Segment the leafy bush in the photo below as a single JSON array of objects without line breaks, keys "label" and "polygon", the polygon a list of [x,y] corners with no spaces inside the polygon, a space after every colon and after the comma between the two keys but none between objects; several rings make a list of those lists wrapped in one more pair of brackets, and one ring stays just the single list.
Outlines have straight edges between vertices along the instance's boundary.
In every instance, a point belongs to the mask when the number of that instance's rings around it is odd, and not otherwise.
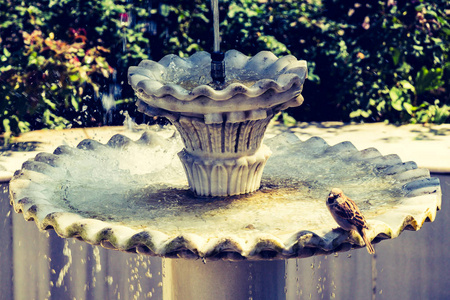
[{"label": "leafy bush", "polygon": [[[23,32],[25,55],[28,59],[26,68],[19,68],[9,65],[2,73],[5,82],[16,92],[5,96],[6,105],[14,101],[14,108],[18,111],[18,115],[12,115],[12,119],[22,131],[27,129],[28,122],[19,120],[19,116],[29,114],[37,117],[36,121],[44,123],[55,128],[64,127],[70,122],[62,116],[61,108],[66,109],[70,108],[76,111],[80,110],[79,103],[86,87],[91,87],[97,96],[99,92],[99,86],[93,79],[93,74],[98,73],[108,78],[113,70],[101,55],[109,50],[99,46],[85,50],[85,36],[82,29],[76,31],[72,29],[74,40],[71,44],[55,39],[53,33],[48,37],[44,38],[41,31],[36,30],[31,33]],[[6,119],[2,122],[5,127],[11,126],[11,119]],[[5,57],[12,56],[5,47],[4,53]]]},{"label": "leafy bush", "polygon": [[[278,55],[292,54],[309,62],[309,78],[303,92],[306,102],[300,107],[289,110],[289,114],[302,121],[322,121],[326,120],[385,121],[400,123],[448,122],[450,109],[449,14],[445,1],[402,0],[368,1],[309,0],[305,1],[282,0],[219,0],[223,50],[236,49],[248,55],[253,55],[262,50],[269,50]],[[0,43],[3,49],[0,53],[0,104],[1,130],[16,132],[44,127],[75,126],[92,126],[104,124],[108,113],[102,104],[108,99],[108,107],[120,106],[114,113],[115,124],[123,122],[119,115],[119,109],[128,110],[136,119],[141,115],[134,112],[133,93],[127,84],[126,74],[128,67],[148,58],[157,60],[170,53],[186,56],[202,50],[211,51],[213,47],[210,5],[209,1],[102,0],[94,1],[62,0],[38,0],[31,4],[16,0],[7,0],[0,3]]]},{"label": "leafy bush", "polygon": [[[112,1],[42,0],[31,3],[24,1],[8,0],[0,3],[0,43],[3,50],[0,54],[0,99],[0,118],[0,131],[16,133],[39,128],[58,128],[66,126],[95,126],[104,123],[106,112],[103,108],[102,101],[111,97],[121,103],[132,102],[132,92],[118,93],[114,91],[121,84],[126,84],[126,71],[128,66],[148,57],[148,38],[144,38],[144,24],[139,22],[141,14],[146,18],[150,13],[144,7],[134,6],[126,1]],[[114,81],[120,80],[114,87]],[[131,25],[132,15],[135,20]],[[109,86],[113,84],[113,92]],[[107,104],[114,107],[114,103]]]},{"label": "leafy bush", "polygon": [[[271,50],[277,55],[292,54],[297,57],[308,61],[309,77],[303,92],[306,101],[301,107],[288,110],[297,120],[310,121],[340,120],[347,121],[388,121],[394,123],[440,123],[450,121],[450,97],[448,92],[450,88],[450,66],[448,62],[450,39],[449,11],[444,1],[366,1],[310,0],[306,1],[224,0],[220,2],[222,45],[222,50],[236,49],[250,56],[262,50]],[[165,9],[167,17],[164,24],[170,28],[174,28],[164,46],[169,52],[184,56],[190,55],[199,50],[212,51],[212,37],[209,6],[197,2],[194,4],[180,1]]]},{"label": "leafy bush", "polygon": [[307,121],[330,120],[341,120],[388,121],[397,123],[412,122],[444,122],[449,120],[450,100],[449,94],[450,82],[449,44],[450,40],[449,12],[444,1],[342,1],[334,0],[312,1],[256,1],[241,0],[230,1],[223,33],[225,46],[241,48],[246,52],[255,52],[255,48],[270,50],[279,55],[292,54],[309,62],[310,78],[303,92],[306,100],[304,105],[291,111],[297,119]]}]

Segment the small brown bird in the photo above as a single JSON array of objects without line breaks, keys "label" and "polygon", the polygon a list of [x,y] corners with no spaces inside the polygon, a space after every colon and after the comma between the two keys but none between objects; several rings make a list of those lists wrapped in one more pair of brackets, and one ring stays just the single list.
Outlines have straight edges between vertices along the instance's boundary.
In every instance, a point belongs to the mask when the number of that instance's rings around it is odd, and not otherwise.
[{"label": "small brown bird", "polygon": [[357,206],[353,200],[344,195],[342,190],[338,188],[333,188],[329,194],[327,198],[326,203],[327,207],[335,220],[338,224],[341,227],[345,230],[349,231],[353,230],[359,233],[366,244],[367,250],[370,254],[374,254],[375,252],[373,247],[367,235],[366,230],[368,229],[368,225],[364,217]]}]

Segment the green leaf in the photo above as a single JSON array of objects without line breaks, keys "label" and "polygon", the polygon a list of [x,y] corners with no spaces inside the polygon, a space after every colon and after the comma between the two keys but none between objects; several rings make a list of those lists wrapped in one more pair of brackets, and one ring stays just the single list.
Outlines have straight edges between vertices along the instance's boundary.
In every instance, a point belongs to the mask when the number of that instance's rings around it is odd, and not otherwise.
[{"label": "green leaf", "polygon": [[431,10],[427,10],[425,14],[426,15],[432,16],[432,17],[436,18],[437,16],[436,12]]},{"label": "green leaf", "polygon": [[3,127],[6,133],[7,132],[11,132],[10,121],[8,118],[5,118],[2,123]]},{"label": "green leaf", "polygon": [[80,77],[78,73],[73,73],[75,74],[71,74],[69,77],[70,81],[75,82],[79,81],[80,79]]},{"label": "green leaf", "polygon": [[74,107],[76,111],[79,111],[79,104],[76,98],[76,96],[75,98],[72,94],[70,97],[71,97],[71,103],[73,107]]},{"label": "green leaf", "polygon": [[11,55],[11,54],[5,46],[3,49],[3,52],[6,57],[10,57]]},{"label": "green leaf", "polygon": [[282,116],[283,124],[288,127],[295,126],[297,122],[294,118],[287,113],[286,112],[282,112]]},{"label": "green leaf", "polygon": [[402,93],[401,90],[396,87],[393,87],[393,88],[389,90],[389,95],[392,101],[397,101],[400,97]]},{"label": "green leaf", "polygon": [[416,92],[414,91],[416,90],[414,86],[408,81],[407,80],[403,80],[399,82],[399,85],[404,89],[412,91],[415,95]]},{"label": "green leaf", "polygon": [[413,115],[413,108],[412,104],[411,104],[407,102],[403,102],[403,106],[409,115]]},{"label": "green leaf", "polygon": [[170,6],[165,4],[161,4],[160,7],[160,14],[164,17],[168,17],[170,13]]},{"label": "green leaf", "polygon": [[417,5],[415,8],[416,11],[418,12],[422,11],[422,9],[426,6],[423,4],[419,4],[421,5]]},{"label": "green leaf", "polygon": [[366,118],[370,117],[370,112],[359,109],[350,113],[349,117],[353,119],[356,118],[361,117]]},{"label": "green leaf", "polygon": [[444,85],[446,83],[442,79],[444,74],[443,69],[439,68],[432,68],[428,70],[424,65],[416,76],[416,90],[419,95],[427,91],[435,90]]},{"label": "green leaf", "polygon": [[389,93],[391,100],[391,107],[398,111],[402,111],[403,110],[403,106],[402,104],[404,101],[403,91],[400,89],[396,87],[393,87],[389,92]]},{"label": "green leaf", "polygon": [[400,58],[401,53],[399,49],[395,48],[393,48],[391,47],[390,49],[392,57],[393,62],[395,66],[398,65]]}]

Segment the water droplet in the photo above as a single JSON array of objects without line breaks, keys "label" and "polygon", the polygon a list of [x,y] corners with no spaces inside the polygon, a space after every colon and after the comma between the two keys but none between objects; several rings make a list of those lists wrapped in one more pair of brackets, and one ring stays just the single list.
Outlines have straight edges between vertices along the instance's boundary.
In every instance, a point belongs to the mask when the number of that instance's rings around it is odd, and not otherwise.
[{"label": "water droplet", "polygon": [[95,270],[97,273],[101,271],[101,263],[99,247],[95,246],[93,249],[93,256],[95,260]]},{"label": "water droplet", "polygon": [[67,257],[67,261],[66,263],[60,271],[56,282],[56,286],[59,287],[62,285],[65,275],[67,274],[72,263],[72,258],[71,249],[69,248],[69,244],[68,240],[65,240],[64,242],[63,255]]}]

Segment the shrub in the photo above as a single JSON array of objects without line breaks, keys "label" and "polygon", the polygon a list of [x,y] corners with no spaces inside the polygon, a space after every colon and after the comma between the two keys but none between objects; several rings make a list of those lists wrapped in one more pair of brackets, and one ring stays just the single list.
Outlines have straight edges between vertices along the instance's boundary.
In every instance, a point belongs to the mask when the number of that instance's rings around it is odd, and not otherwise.
[{"label": "shrub", "polygon": [[[0,130],[15,133],[42,128],[58,128],[66,126],[95,126],[103,123],[107,112],[103,109],[102,100],[113,98],[111,106],[115,106],[114,99],[122,103],[131,102],[132,93],[116,93],[118,84],[113,84],[118,80],[123,81],[128,66],[148,57],[148,52],[143,48],[148,47],[148,38],[144,38],[143,24],[139,23],[140,15],[146,16],[150,14],[145,8],[133,5],[124,1],[91,1],[65,0],[61,1],[45,0],[35,1],[31,4],[25,1],[9,0],[0,3],[0,43],[3,49],[0,55],[0,99]],[[130,22],[133,15],[134,23]]]},{"label": "shrub", "polygon": [[[40,30],[35,30],[30,34],[24,31],[23,38],[25,51],[24,55],[28,60],[24,69],[9,65],[2,73],[2,78],[14,92],[5,96],[5,111],[10,119],[5,118],[2,125],[11,127],[11,121],[16,122],[15,126],[22,131],[26,130],[31,122],[41,122],[53,128],[62,128],[70,123],[63,116],[68,114],[60,109],[79,111],[82,97],[86,88],[91,88],[97,96],[99,92],[99,86],[93,79],[93,74],[98,73],[107,78],[113,71],[101,54],[109,51],[100,46],[85,50],[86,42],[85,29],[72,30],[74,43],[67,43],[63,41],[54,39],[54,33],[45,38]],[[19,119],[19,116],[26,116],[27,114],[36,118],[29,122]],[[8,50],[4,47],[4,56],[10,56]],[[9,112],[9,108],[16,108],[16,114]]]},{"label": "shrub", "polygon": [[306,121],[339,120],[389,121],[394,123],[417,122],[434,122],[441,123],[449,120],[450,97],[448,92],[450,87],[449,38],[450,31],[449,14],[444,1],[341,1],[333,0],[313,1],[259,1],[238,0],[228,1],[229,7],[224,24],[224,46],[241,48],[246,52],[254,52],[255,48],[271,50],[280,55],[292,54],[309,62],[310,78],[303,92],[306,104],[290,111],[297,119]]},{"label": "shrub", "polygon": [[[449,89],[450,85],[448,56],[450,40],[449,12],[444,1],[348,1],[328,0],[288,1],[222,0],[220,4],[222,41],[221,46],[223,50],[236,49],[248,55],[253,55],[260,50],[271,50],[277,55],[292,54],[297,57],[308,61],[309,78],[302,93],[306,100],[302,106],[288,110],[297,120],[310,121],[340,120],[347,121],[388,121],[394,123],[440,123],[449,121],[450,105]],[[209,5],[180,1],[166,8],[165,25],[173,30],[163,46],[168,52],[184,56],[190,55],[199,50],[212,51],[212,38]]]}]

